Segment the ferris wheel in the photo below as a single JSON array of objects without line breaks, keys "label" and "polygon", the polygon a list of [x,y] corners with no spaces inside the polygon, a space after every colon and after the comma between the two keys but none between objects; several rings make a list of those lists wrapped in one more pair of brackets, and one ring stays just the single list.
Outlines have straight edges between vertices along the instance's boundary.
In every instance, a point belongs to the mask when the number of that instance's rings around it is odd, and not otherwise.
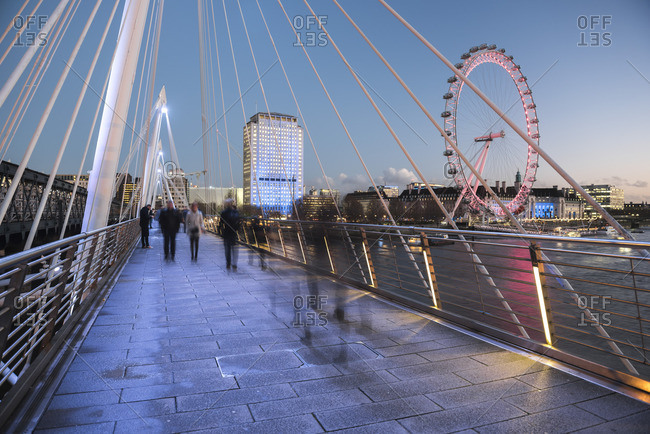
[{"label": "ferris wheel", "polygon": [[[446,110],[440,115],[444,118],[445,132],[476,170],[493,188],[502,183],[496,192],[512,214],[519,214],[524,210],[529,193],[535,181],[538,164],[538,153],[471,90],[461,94],[465,83],[456,76],[448,78],[449,90],[443,95]],[[506,55],[506,50],[492,45],[483,44],[472,48],[461,56],[462,62],[455,64],[456,68],[473,82],[534,141],[539,144],[539,134],[536,108],[528,82],[512,55]],[[468,205],[472,212],[485,212],[502,217],[504,212],[486,193],[479,181],[446,140],[444,155],[448,160],[446,167],[446,176],[453,179],[461,193],[454,208],[454,213],[461,202]],[[503,184],[514,180],[514,186],[504,189]]]}]

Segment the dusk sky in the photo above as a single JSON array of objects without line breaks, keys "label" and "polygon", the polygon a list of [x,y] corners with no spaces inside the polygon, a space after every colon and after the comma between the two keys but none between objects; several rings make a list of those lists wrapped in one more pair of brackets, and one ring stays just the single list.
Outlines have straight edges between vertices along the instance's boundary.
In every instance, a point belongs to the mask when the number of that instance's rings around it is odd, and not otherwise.
[{"label": "dusk sky", "polygon": [[[646,129],[650,120],[650,1],[586,1],[504,2],[464,1],[392,1],[388,3],[455,64],[471,46],[487,43],[505,48],[513,57],[532,86],[539,119],[540,145],[580,183],[609,183],[625,189],[625,201],[650,201],[650,135]],[[154,95],[165,85],[170,119],[183,170],[189,173],[203,169],[197,1],[165,0]],[[332,1],[309,1],[318,15],[327,17],[325,26],[359,75],[378,93],[372,95],[429,181],[449,185],[444,173],[443,139]],[[300,47],[295,46],[295,35],[275,0],[262,0],[261,5],[328,177],[344,193],[371,185]],[[414,171],[331,45],[307,47],[376,182],[401,186],[417,179]],[[440,122],[451,71],[441,62],[377,1],[339,0],[342,5]],[[242,114],[221,0],[213,2],[226,108],[235,104],[227,115],[232,167],[236,186],[242,185],[242,128],[253,113],[266,110],[236,0],[225,1],[242,91],[254,85],[243,99],[246,119]],[[114,3],[104,1],[69,75],[28,167],[49,174],[79,92],[86,73]],[[96,0],[83,0],[4,158],[18,163]],[[271,111],[298,114],[281,69],[254,0],[240,0],[260,73],[272,67],[262,80]],[[115,44],[122,10],[121,3],[107,40],[84,101],[59,173],[76,173],[104,80]],[[231,186],[223,122],[219,121],[221,178],[215,162],[211,185]],[[326,187],[309,141],[305,139],[305,186]],[[28,47],[15,45],[0,66],[0,83],[4,83]],[[545,162],[540,161],[536,186],[567,185]],[[216,118],[222,114],[211,11],[208,6],[215,92]],[[310,13],[303,1],[282,0],[292,21],[299,26]],[[0,122],[4,125],[31,68],[31,63],[0,110]],[[0,32],[9,25],[23,1],[0,1]],[[138,65],[128,123],[139,130],[139,121],[132,125],[141,70]],[[298,29],[304,37],[316,37],[316,44],[326,37],[318,28]],[[0,55],[12,43],[17,30],[12,27],[0,46]],[[49,15],[59,1],[46,0],[37,14]],[[506,180],[510,185],[518,168],[504,159],[502,166],[512,176]],[[132,132],[127,126],[121,158],[127,155]],[[94,141],[83,172],[92,168]],[[212,135],[211,151],[217,161],[216,138]],[[161,136],[166,150],[167,133]],[[33,0],[22,15],[35,6]],[[593,16],[597,26],[589,28]],[[211,110],[210,124],[216,119]],[[207,103],[213,104],[211,91]]]}]

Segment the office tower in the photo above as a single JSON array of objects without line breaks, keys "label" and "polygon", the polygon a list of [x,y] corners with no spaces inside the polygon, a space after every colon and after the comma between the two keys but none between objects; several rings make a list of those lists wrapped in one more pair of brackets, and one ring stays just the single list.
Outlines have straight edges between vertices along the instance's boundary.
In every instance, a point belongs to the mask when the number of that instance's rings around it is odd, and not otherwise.
[{"label": "office tower", "polygon": [[302,197],[303,173],[303,133],[294,116],[275,113],[264,113],[260,112],[251,117],[243,131],[243,143],[244,203],[255,206],[261,206],[266,213],[285,215],[293,214],[293,201]]}]

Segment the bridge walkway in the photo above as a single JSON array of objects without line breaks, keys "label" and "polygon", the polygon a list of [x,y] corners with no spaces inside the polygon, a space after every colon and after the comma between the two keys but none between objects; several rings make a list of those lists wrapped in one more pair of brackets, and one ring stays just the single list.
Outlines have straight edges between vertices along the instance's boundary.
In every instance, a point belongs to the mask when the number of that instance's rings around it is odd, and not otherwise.
[{"label": "bridge walkway", "polygon": [[240,247],[239,269],[226,271],[221,240],[211,235],[202,236],[198,262],[190,262],[188,237],[179,233],[176,260],[168,263],[162,258],[162,238],[157,230],[152,231],[152,248],[135,250],[37,423],[36,432],[182,432],[186,431],[263,432],[314,432],[344,430],[351,432],[449,432],[475,429],[480,432],[609,431],[645,432],[650,420],[649,406],[541,363],[541,358],[514,353],[325,277],[313,275],[280,259],[268,258],[263,270],[257,253]]}]

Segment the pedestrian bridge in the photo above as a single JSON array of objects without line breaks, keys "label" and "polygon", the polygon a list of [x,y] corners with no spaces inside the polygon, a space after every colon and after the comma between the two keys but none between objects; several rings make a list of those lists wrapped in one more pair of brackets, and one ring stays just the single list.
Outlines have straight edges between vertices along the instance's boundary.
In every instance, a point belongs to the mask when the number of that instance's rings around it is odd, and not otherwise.
[{"label": "pedestrian bridge", "polygon": [[[352,432],[557,431],[584,430],[646,432],[650,418],[647,353],[648,261],[638,253],[649,246],[640,243],[570,240],[412,228],[277,221],[246,221],[240,233],[238,271],[226,271],[221,239],[209,233],[201,238],[198,262],[190,261],[188,238],[180,232],[175,262],[164,261],[160,232],[152,230],[152,249],[135,248],[140,231],[135,220],[20,253],[1,261],[2,299],[0,345],[2,356],[0,419],[5,431],[138,432],[226,431],[231,432],[314,432],[344,430]],[[214,229],[214,220],[206,219],[207,228]]]}]

